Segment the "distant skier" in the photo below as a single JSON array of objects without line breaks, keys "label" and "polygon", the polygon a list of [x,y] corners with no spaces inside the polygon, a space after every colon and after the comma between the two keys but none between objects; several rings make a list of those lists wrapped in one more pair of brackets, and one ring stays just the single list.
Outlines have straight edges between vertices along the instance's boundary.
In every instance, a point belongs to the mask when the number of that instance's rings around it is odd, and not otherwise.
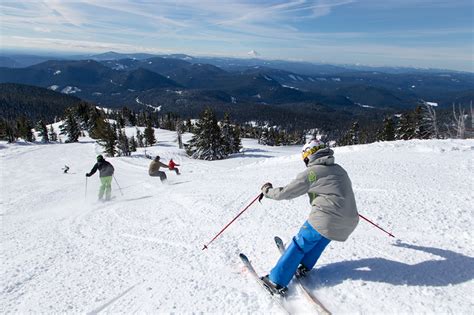
[{"label": "distant skier", "polygon": [[308,218],[291,242],[284,253],[269,274],[261,278],[272,292],[280,294],[285,294],[288,284],[294,275],[298,277],[303,277],[313,268],[323,251],[331,240],[338,241],[345,241],[358,225],[358,212],[351,182],[347,173],[342,167],[334,163],[334,152],[320,141],[313,140],[303,146],[302,158],[308,168],[299,174],[293,181],[284,187],[273,188],[271,183],[264,184],[261,189],[265,197],[276,200],[292,199],[307,193],[309,197],[312,208]]},{"label": "distant skier", "polygon": [[102,155],[97,155],[97,163],[93,167],[89,173],[86,173],[86,177],[92,176],[99,169],[99,174],[101,185],[99,189],[99,193],[98,198],[99,200],[103,200],[104,193],[105,191],[105,200],[107,201],[111,199],[111,184],[114,172],[114,168],[111,163],[105,160]]},{"label": "distant skier", "polygon": [[70,168],[66,165],[65,165],[63,169],[64,174],[65,173],[69,173],[68,172]]},{"label": "distant skier", "polygon": [[159,167],[168,168],[169,170],[169,166],[160,162],[160,156],[156,156],[154,160],[150,163],[149,168],[149,176],[156,177],[160,177],[161,182],[165,182],[167,178],[165,172],[158,170],[161,168]]},{"label": "distant skier", "polygon": [[179,169],[177,168],[176,167],[176,166],[180,166],[180,165],[175,163],[173,160],[174,159],[170,159],[169,163],[168,164],[169,170],[174,170],[178,176],[179,175],[180,175]]}]

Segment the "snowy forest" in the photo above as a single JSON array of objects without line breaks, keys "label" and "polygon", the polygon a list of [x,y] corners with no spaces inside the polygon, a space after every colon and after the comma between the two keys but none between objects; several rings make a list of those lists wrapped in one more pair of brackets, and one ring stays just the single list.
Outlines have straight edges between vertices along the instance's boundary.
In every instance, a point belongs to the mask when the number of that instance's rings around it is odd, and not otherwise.
[{"label": "snowy forest", "polygon": [[[46,125],[55,121],[38,120],[34,121],[24,114],[13,119],[0,118],[0,139],[13,143],[19,138],[29,142],[38,141],[45,143],[52,142],[76,142],[86,132],[101,145],[108,156],[129,156],[131,152],[135,152],[137,147],[145,147],[153,145],[159,140],[155,139],[153,129],[158,128],[175,131],[179,148],[185,147],[188,154],[194,158],[209,160],[222,159],[240,150],[241,137],[257,139],[260,144],[273,146],[303,144],[307,135],[320,138],[334,146],[371,143],[381,141],[420,139],[469,138],[474,136],[472,125],[473,110],[472,103],[470,108],[453,105],[452,109],[438,109],[427,101],[418,106],[412,111],[406,110],[401,113],[387,116],[380,122],[361,123],[354,121],[349,129],[345,130],[300,129],[286,130],[279,126],[270,126],[265,122],[239,124],[232,121],[228,113],[219,121],[211,108],[207,107],[198,119],[181,119],[178,113],[165,113],[146,111],[136,112],[125,107],[117,110],[100,108],[90,103],[82,101],[76,105],[65,109],[59,135]],[[135,134],[129,137],[123,132],[124,127],[145,127],[143,134],[138,128]],[[194,133],[193,139],[187,144],[183,144],[181,135],[185,132]],[[39,133],[39,139],[35,139],[33,129]]]}]

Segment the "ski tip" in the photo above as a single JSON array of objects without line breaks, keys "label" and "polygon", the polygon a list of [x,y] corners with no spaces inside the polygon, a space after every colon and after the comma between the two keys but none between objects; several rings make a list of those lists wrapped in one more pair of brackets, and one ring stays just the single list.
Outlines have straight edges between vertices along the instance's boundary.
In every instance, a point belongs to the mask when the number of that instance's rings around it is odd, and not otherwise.
[{"label": "ski tip", "polygon": [[278,236],[275,236],[274,239],[275,242],[278,243],[283,243],[282,239]]},{"label": "ski tip", "polygon": [[248,260],[247,256],[245,254],[241,253],[240,252],[239,257],[243,260]]}]

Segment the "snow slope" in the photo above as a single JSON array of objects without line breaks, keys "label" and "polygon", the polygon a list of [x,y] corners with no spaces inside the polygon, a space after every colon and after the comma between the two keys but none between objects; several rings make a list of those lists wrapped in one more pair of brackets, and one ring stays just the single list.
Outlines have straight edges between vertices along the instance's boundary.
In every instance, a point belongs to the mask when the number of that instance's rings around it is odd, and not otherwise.
[{"label": "snow slope", "polygon": [[[305,220],[310,208],[306,196],[289,201],[264,200],[247,211],[203,252],[202,247],[250,201],[257,195],[262,184],[270,180],[275,186],[286,184],[305,168],[299,157],[299,147],[262,147],[253,140],[244,140],[244,152],[226,160],[213,162],[190,160],[177,146],[174,133],[157,129],[158,145],[147,149],[147,154],[159,154],[165,160],[172,158],[181,165],[182,176],[168,173],[169,185],[147,175],[148,160],[142,150],[131,157],[109,158],[116,170],[116,178],[123,192],[113,183],[114,200],[106,204],[96,201],[99,180],[97,174],[87,180],[84,175],[92,167],[99,149],[94,142],[86,138],[75,144],[1,144],[1,273],[0,313],[42,312],[50,313],[282,313],[243,268],[237,254],[242,251],[248,255],[261,275],[268,272],[279,256],[272,241],[275,234],[289,241]],[[347,243],[331,242],[305,283],[334,314],[426,313],[449,314],[470,314],[474,313],[473,212],[473,140],[412,140],[343,147],[335,149],[336,161],[346,168],[351,177],[360,212],[393,233],[398,239],[392,239],[362,220]],[[311,309],[298,291],[290,285],[289,308],[296,313],[312,313]],[[61,168],[66,164],[70,166],[70,174],[62,174]]]}]

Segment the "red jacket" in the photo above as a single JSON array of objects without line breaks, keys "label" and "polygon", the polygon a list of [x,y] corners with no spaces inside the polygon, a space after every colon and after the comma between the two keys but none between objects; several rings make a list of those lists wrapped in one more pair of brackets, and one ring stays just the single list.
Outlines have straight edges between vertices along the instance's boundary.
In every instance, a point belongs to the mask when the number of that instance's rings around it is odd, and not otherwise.
[{"label": "red jacket", "polygon": [[170,160],[168,165],[170,170],[173,170],[175,166],[179,166],[180,165],[173,162],[175,161],[171,160]]}]

